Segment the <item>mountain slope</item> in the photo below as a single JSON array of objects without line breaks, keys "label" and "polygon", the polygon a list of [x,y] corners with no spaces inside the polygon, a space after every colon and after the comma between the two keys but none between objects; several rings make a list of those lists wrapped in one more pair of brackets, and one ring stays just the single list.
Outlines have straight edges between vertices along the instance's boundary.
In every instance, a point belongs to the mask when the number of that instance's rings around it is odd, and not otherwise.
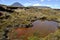
[{"label": "mountain slope", "polygon": [[24,6],[20,3],[16,2],[14,3],[10,6],[17,7],[22,7]]}]

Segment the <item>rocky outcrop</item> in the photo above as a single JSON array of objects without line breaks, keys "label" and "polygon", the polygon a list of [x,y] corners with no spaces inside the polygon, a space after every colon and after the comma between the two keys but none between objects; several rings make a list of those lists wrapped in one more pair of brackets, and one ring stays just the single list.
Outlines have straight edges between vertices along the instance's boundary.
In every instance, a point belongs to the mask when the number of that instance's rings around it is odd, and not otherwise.
[{"label": "rocky outcrop", "polygon": [[7,6],[0,5],[0,11],[8,12],[12,12],[14,11],[8,8],[7,7]]}]

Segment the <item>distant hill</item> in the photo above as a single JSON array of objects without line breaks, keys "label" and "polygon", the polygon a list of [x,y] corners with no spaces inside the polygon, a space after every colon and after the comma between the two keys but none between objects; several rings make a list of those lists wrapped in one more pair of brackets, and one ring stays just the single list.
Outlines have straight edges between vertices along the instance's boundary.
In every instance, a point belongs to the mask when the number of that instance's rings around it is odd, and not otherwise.
[{"label": "distant hill", "polygon": [[23,5],[21,3],[17,2],[14,3],[10,6],[17,7],[23,7]]},{"label": "distant hill", "polygon": [[47,6],[28,6],[31,7],[40,9],[44,8],[42,9],[47,8],[51,8]]},{"label": "distant hill", "polygon": [[60,9],[55,9],[53,10],[60,11]]}]

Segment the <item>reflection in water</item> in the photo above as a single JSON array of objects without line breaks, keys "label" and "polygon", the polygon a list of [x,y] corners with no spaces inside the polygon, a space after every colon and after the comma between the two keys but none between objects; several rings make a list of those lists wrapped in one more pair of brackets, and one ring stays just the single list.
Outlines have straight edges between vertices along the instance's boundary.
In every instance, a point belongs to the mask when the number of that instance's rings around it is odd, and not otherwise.
[{"label": "reflection in water", "polygon": [[33,23],[34,27],[32,27],[32,29],[37,30],[43,35],[40,36],[44,36],[52,32],[55,32],[57,29],[57,25],[59,25],[55,22],[51,21],[45,21],[47,20],[43,21],[38,20]]},{"label": "reflection in water", "polygon": [[[55,32],[57,30],[57,23],[52,21],[47,21],[45,20],[45,21],[40,21],[40,20],[38,20],[32,23],[33,24],[33,27],[30,27],[30,28],[17,28],[17,29],[14,29],[14,32],[16,32],[17,34],[16,36],[17,36],[17,38],[23,35],[25,35],[27,38],[28,36],[33,36],[33,34],[37,32],[39,34],[39,36],[42,36],[42,37],[48,35],[49,33],[52,33]],[[13,34],[13,33],[12,33]],[[13,36],[13,35],[12,36]]]}]

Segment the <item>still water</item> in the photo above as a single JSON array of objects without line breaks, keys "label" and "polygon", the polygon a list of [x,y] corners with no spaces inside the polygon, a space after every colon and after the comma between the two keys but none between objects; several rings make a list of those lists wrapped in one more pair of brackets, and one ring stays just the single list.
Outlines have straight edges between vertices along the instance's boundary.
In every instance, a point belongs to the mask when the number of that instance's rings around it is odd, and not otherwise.
[{"label": "still water", "polygon": [[12,39],[14,35],[14,33],[15,31],[16,33],[15,37],[16,36],[18,38],[23,35],[23,36],[30,37],[28,36],[33,36],[34,34],[35,33],[40,36],[43,37],[47,36],[49,33],[52,33],[56,31],[57,30],[57,26],[58,26],[57,22],[51,21],[46,21],[48,20],[42,21],[38,20],[32,23],[33,25],[33,27],[27,28],[18,28],[13,30],[13,34],[11,31],[11,35],[10,35]]}]

